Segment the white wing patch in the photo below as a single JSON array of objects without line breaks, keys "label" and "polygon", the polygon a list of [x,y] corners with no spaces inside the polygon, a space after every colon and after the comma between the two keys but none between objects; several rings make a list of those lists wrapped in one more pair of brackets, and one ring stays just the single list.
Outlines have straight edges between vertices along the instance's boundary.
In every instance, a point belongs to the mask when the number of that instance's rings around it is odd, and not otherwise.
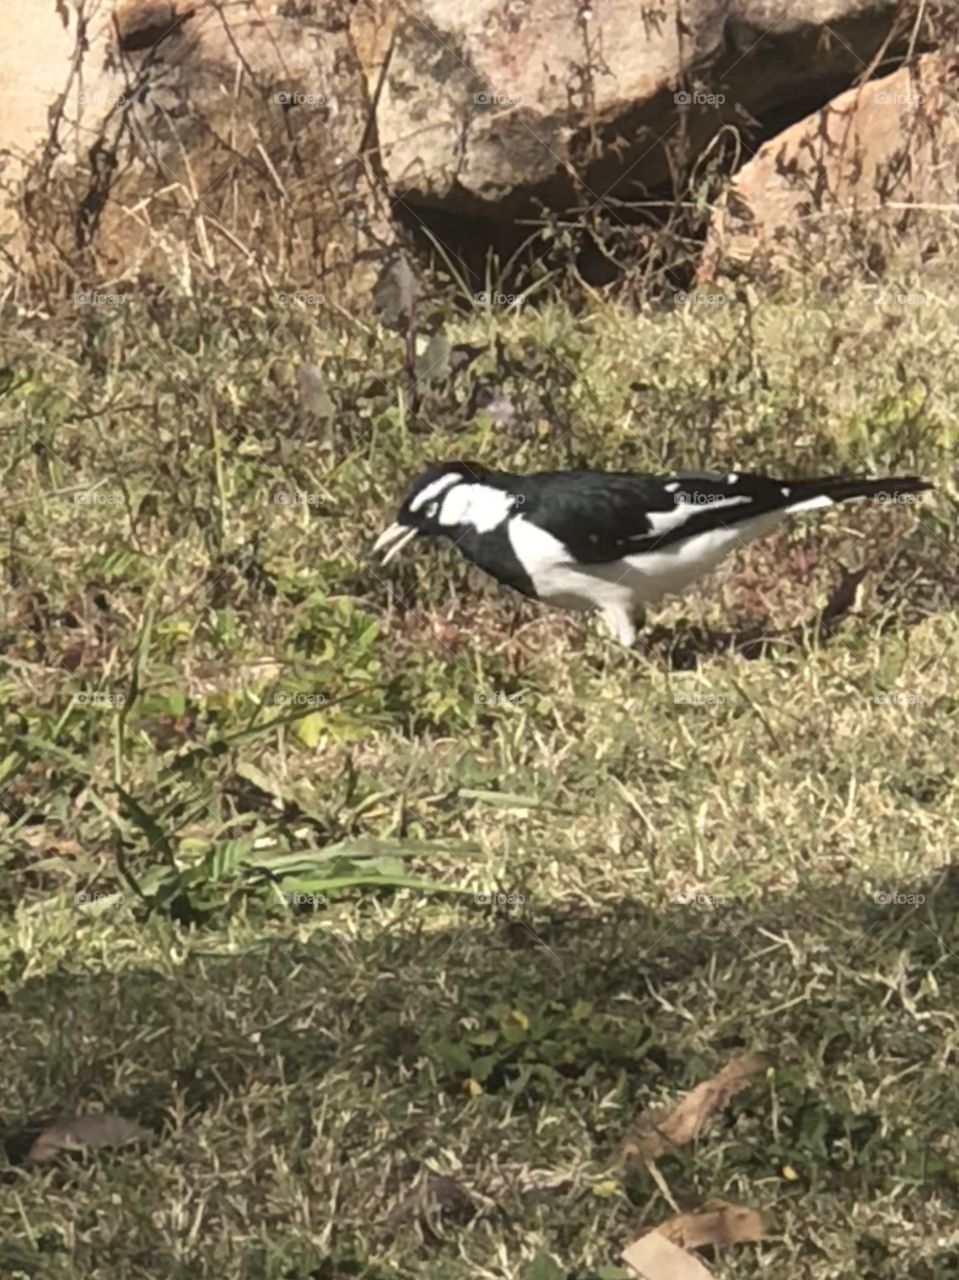
[{"label": "white wing patch", "polygon": [[826,495],[818,495],[811,498],[793,503],[785,509],[792,513],[813,510],[828,507],[835,505],[834,500]]},{"label": "white wing patch", "polygon": [[450,473],[440,477],[423,488],[409,504],[409,512],[416,512],[431,500],[438,497],[453,485],[460,483],[463,478],[459,473]]},{"label": "white wing patch", "polygon": [[471,525],[480,533],[489,532],[508,518],[513,509],[513,496],[503,490],[480,483],[459,483],[443,498],[438,518],[440,524],[446,526]]},{"label": "white wing patch", "polygon": [[714,511],[751,502],[752,498],[743,495],[712,500],[708,502],[696,502],[680,501],[672,510],[664,512],[647,512],[652,533],[657,534],[682,526],[695,515],[708,511]]}]

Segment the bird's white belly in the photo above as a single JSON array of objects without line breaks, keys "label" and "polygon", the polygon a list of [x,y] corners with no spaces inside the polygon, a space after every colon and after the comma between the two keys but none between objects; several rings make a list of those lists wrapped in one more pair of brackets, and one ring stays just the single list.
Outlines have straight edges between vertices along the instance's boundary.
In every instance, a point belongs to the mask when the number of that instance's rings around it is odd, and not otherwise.
[{"label": "bird's white belly", "polygon": [[773,512],[728,528],[720,528],[701,533],[653,552],[627,557],[613,565],[599,566],[600,576],[609,577],[627,587],[638,604],[655,603],[664,596],[681,594],[696,580],[716,568],[726,556],[776,527],[783,517],[783,512]]},{"label": "bird's white belly", "polygon": [[771,530],[782,520],[783,512],[772,512],[735,525],[704,532],[654,551],[598,565],[579,565],[570,559],[563,545],[555,537],[520,518],[511,521],[510,538],[513,548],[533,582],[539,598],[560,607],[577,610],[634,611],[647,604],[657,603],[665,595],[679,594],[700,577],[714,569],[731,552]]}]

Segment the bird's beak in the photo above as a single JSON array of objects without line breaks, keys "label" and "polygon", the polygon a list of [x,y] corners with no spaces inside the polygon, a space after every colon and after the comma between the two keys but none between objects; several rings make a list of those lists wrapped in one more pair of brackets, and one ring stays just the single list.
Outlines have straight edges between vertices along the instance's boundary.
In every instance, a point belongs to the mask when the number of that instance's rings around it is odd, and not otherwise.
[{"label": "bird's beak", "polygon": [[418,529],[400,524],[395,522],[381,534],[374,545],[373,550],[374,554],[388,547],[390,548],[383,557],[382,564],[386,565],[406,544],[418,535]]}]

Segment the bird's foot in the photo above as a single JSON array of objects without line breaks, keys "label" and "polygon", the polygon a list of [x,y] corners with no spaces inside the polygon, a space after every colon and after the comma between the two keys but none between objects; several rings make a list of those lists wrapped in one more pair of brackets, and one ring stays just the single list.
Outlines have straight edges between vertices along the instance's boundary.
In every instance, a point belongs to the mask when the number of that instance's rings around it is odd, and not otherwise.
[{"label": "bird's foot", "polygon": [[602,616],[608,628],[616,639],[626,647],[632,647],[636,641],[639,629],[645,626],[645,610],[640,610],[632,614],[624,610],[604,610]]}]

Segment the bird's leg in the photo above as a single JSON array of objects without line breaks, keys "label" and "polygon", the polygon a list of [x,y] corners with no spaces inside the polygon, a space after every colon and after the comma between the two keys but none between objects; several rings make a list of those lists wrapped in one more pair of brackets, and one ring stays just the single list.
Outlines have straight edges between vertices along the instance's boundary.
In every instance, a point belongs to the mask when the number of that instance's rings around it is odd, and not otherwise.
[{"label": "bird's leg", "polygon": [[602,615],[607,626],[618,641],[626,647],[631,647],[636,640],[637,630],[632,617],[624,608],[610,608],[603,610]]}]

